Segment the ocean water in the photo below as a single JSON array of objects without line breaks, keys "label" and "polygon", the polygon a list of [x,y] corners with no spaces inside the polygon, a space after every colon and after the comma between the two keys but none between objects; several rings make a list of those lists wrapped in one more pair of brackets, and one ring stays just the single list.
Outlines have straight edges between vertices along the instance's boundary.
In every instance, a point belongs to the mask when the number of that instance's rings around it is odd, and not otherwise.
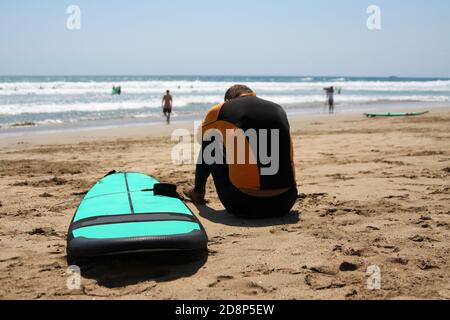
[{"label": "ocean water", "polygon": [[[324,87],[333,86],[341,89],[341,94],[336,94],[335,99],[337,112],[379,110],[409,110],[413,108],[428,108],[450,105],[450,79],[396,78],[314,77],[272,77],[190,76],[68,76],[10,77],[0,76],[0,130],[15,128],[25,125],[39,127],[59,127],[106,123],[162,122],[161,101],[166,89],[170,89],[174,98],[174,121],[195,118],[200,119],[211,106],[223,101],[224,94],[228,87],[237,83],[247,84],[262,98],[273,101],[283,106],[289,114],[324,112],[325,98]],[[122,95],[114,97],[111,93],[113,85],[122,86]]]}]

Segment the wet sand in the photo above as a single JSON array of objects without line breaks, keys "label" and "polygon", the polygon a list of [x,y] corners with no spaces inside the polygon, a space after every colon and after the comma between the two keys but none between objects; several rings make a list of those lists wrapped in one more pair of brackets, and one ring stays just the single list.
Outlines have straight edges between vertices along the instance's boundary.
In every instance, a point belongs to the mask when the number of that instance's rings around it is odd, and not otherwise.
[{"label": "wet sand", "polygon": [[[44,133],[0,138],[0,299],[324,299],[405,299],[409,298],[450,299],[450,130],[450,108],[441,108],[419,118],[366,119],[361,114],[323,115],[298,117],[291,120],[296,156],[297,181],[301,194],[292,213],[284,218],[252,221],[238,219],[224,212],[210,180],[208,187],[209,206],[197,208],[190,205],[205,226],[209,237],[208,255],[179,257],[175,261],[164,255],[138,255],[126,258],[110,258],[82,262],[82,286],[80,290],[67,290],[67,267],[65,249],[67,228],[77,206],[90,186],[110,170],[137,171],[152,175],[164,182],[175,183],[181,187],[193,183],[194,165],[174,165],[171,160],[172,141],[169,136],[174,127],[160,126],[123,128],[48,134]],[[381,290],[367,289],[367,270],[369,266],[378,266],[381,271]],[[193,129],[193,124],[179,124],[175,126]]]}]

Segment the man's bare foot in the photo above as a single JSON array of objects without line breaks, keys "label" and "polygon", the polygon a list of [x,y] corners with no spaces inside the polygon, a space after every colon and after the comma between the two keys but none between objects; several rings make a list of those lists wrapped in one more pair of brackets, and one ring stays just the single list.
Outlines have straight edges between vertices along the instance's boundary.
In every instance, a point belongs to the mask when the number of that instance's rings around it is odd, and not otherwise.
[{"label": "man's bare foot", "polygon": [[188,188],[183,191],[183,194],[196,205],[204,205],[207,203],[205,199],[205,195],[204,193],[202,194],[194,190],[194,188]]}]

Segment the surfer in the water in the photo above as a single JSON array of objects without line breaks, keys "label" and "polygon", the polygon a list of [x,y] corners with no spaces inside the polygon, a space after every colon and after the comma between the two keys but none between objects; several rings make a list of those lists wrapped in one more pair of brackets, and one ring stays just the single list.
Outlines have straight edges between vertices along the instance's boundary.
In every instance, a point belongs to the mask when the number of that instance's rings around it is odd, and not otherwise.
[{"label": "surfer in the water", "polygon": [[173,99],[171,95],[169,90],[168,89],[162,100],[163,108],[163,113],[166,118],[167,125],[168,124],[170,124],[170,119],[172,111],[172,107]]},{"label": "surfer in the water", "polygon": [[[252,90],[242,85],[237,85],[230,88],[225,95],[225,102],[214,107],[208,112],[202,125],[202,149],[196,169],[195,180],[195,187],[184,191],[185,195],[197,205],[205,204],[205,192],[207,180],[212,174],[219,198],[227,211],[238,216],[250,218],[257,218],[279,216],[289,213],[296,201],[297,195],[292,141],[290,135],[290,128],[286,114],[282,107],[274,103],[258,98]],[[213,148],[215,162],[206,161],[207,153]],[[241,145],[245,145],[245,150],[241,150]],[[272,158],[267,162],[268,154]],[[216,134],[222,138],[217,140]]]},{"label": "surfer in the water", "polygon": [[324,89],[326,93],[328,106],[329,108],[329,113],[332,114],[334,113],[334,93],[335,91],[333,86],[332,86],[328,88],[324,88]]},{"label": "surfer in the water", "polygon": [[112,94],[115,95],[121,95],[121,86],[115,87],[117,86],[113,86],[112,90]]}]

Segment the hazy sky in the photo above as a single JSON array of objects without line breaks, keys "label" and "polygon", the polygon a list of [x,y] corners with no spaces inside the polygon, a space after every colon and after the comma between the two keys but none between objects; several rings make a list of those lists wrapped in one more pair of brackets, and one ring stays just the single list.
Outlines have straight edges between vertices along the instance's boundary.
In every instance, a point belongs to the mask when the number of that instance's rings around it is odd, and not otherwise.
[{"label": "hazy sky", "polygon": [[[450,77],[450,1],[446,0],[309,0],[229,0],[225,1],[203,0],[57,0],[0,0],[0,75],[97,75],[145,74],[152,75],[279,75],[414,76]],[[381,31],[369,31],[365,23],[369,16],[365,11],[372,3],[381,7],[382,27]],[[67,7],[73,4],[81,8],[81,30],[71,31],[66,28]]]}]

